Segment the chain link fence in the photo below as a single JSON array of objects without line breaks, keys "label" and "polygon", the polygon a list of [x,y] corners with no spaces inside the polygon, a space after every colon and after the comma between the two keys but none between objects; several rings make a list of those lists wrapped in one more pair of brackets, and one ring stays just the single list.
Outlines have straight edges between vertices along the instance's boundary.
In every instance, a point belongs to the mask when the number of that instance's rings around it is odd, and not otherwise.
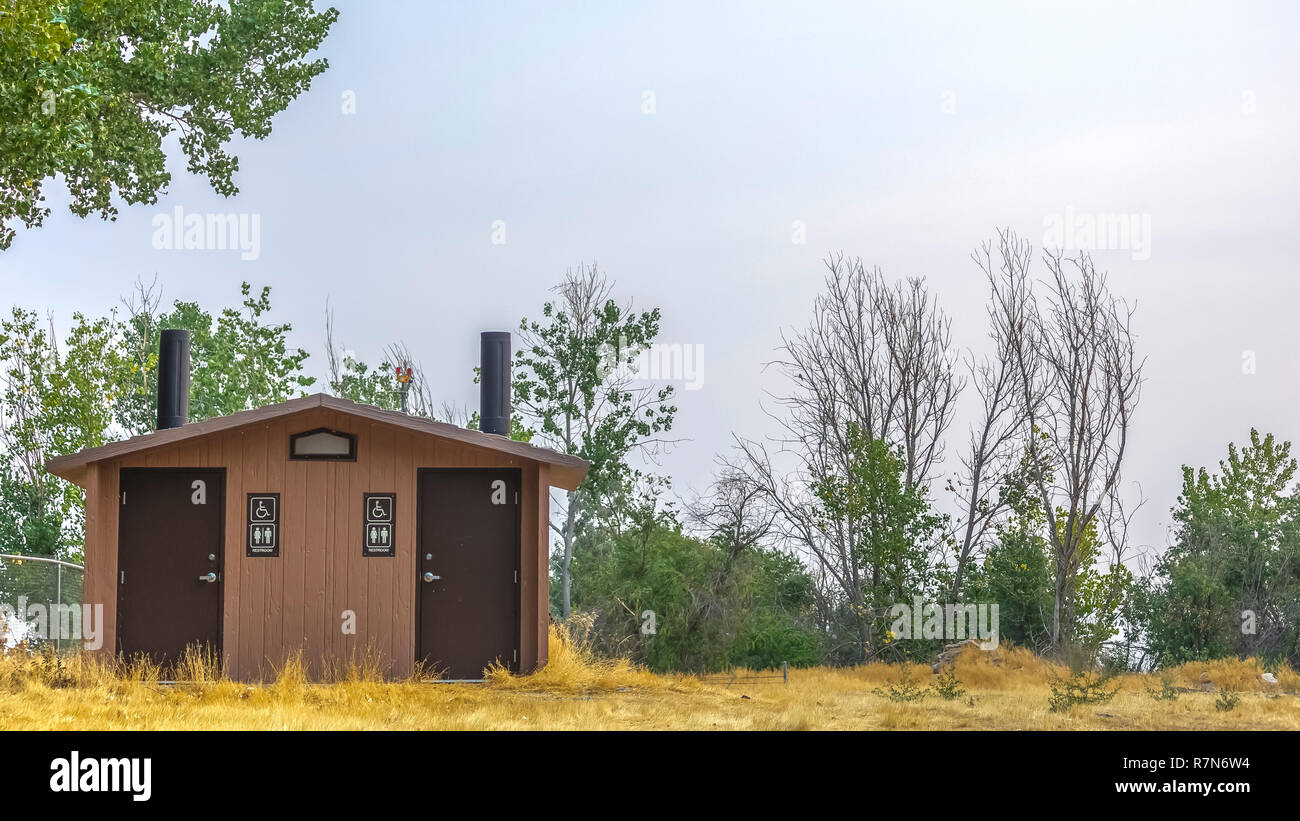
[{"label": "chain link fence", "polygon": [[33,646],[51,644],[58,650],[75,647],[82,638],[82,612],[84,569],[82,565],[46,557],[26,556],[0,553],[0,647],[12,647],[22,640]]}]

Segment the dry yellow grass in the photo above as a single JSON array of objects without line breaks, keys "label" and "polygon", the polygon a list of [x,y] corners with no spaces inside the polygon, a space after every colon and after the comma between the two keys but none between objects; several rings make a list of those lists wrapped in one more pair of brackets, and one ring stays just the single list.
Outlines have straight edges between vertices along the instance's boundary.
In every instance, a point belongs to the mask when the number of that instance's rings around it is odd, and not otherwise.
[{"label": "dry yellow grass", "polygon": [[[0,729],[699,729],[1300,729],[1300,676],[1288,669],[1278,671],[1279,685],[1262,684],[1255,661],[1187,665],[1171,672],[1181,693],[1177,701],[1155,701],[1146,690],[1160,687],[1159,676],[1126,675],[1114,700],[1054,714],[1048,709],[1049,676],[1063,671],[1027,651],[1007,647],[988,655],[972,649],[958,659],[954,669],[968,693],[950,702],[932,695],[920,702],[895,703],[876,690],[898,680],[900,668],[878,663],[861,667],[791,670],[790,681],[737,679],[729,686],[688,676],[652,674],[625,661],[597,659],[579,643],[552,634],[549,667],[531,676],[513,676],[501,669],[489,670],[484,684],[441,684],[382,681],[375,660],[363,660],[331,671],[333,684],[310,683],[300,659],[290,659],[268,685],[234,683],[218,674],[212,659],[195,654],[181,662],[186,684],[162,685],[158,668],[144,663],[116,669],[89,658],[72,657],[62,665],[16,652],[0,657]],[[1214,702],[1221,687],[1242,692],[1240,704],[1231,712],[1216,711]],[[913,665],[910,672],[919,686],[929,686],[936,680],[926,665]]]}]

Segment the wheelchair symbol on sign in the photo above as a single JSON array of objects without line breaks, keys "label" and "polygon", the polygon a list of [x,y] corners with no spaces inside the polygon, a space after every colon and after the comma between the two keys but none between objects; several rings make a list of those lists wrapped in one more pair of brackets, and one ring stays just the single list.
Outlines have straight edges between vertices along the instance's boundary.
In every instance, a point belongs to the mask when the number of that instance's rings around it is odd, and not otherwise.
[{"label": "wheelchair symbol on sign", "polygon": [[249,502],[249,522],[274,522],[278,519],[277,510],[277,498],[272,495],[250,495]]},{"label": "wheelchair symbol on sign", "polygon": [[376,520],[381,520],[387,518],[387,513],[385,508],[380,499],[376,498],[373,501],[373,508],[371,513],[371,517]]}]

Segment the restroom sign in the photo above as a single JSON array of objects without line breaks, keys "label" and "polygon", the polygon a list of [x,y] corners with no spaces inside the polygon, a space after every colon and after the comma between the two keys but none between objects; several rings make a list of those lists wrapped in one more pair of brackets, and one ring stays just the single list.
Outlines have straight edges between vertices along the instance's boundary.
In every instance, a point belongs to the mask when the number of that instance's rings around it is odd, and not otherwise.
[{"label": "restroom sign", "polygon": [[368,493],[363,495],[363,516],[362,553],[364,557],[395,557],[395,493]]},{"label": "restroom sign", "polygon": [[280,542],[280,493],[248,493],[247,498],[247,534],[246,557],[278,557]]}]

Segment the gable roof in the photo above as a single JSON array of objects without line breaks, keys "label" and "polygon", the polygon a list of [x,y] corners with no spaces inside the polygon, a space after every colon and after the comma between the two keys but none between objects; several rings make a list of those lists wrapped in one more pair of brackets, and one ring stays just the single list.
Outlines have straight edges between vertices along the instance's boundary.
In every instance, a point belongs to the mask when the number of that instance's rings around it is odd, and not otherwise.
[{"label": "gable roof", "polygon": [[321,393],[284,402],[142,435],[48,460],[45,466],[50,473],[75,483],[84,478],[86,466],[92,463],[305,411],[321,408],[512,455],[552,466],[550,485],[573,491],[582,481],[591,465],[581,458],[504,437],[359,403]]}]

